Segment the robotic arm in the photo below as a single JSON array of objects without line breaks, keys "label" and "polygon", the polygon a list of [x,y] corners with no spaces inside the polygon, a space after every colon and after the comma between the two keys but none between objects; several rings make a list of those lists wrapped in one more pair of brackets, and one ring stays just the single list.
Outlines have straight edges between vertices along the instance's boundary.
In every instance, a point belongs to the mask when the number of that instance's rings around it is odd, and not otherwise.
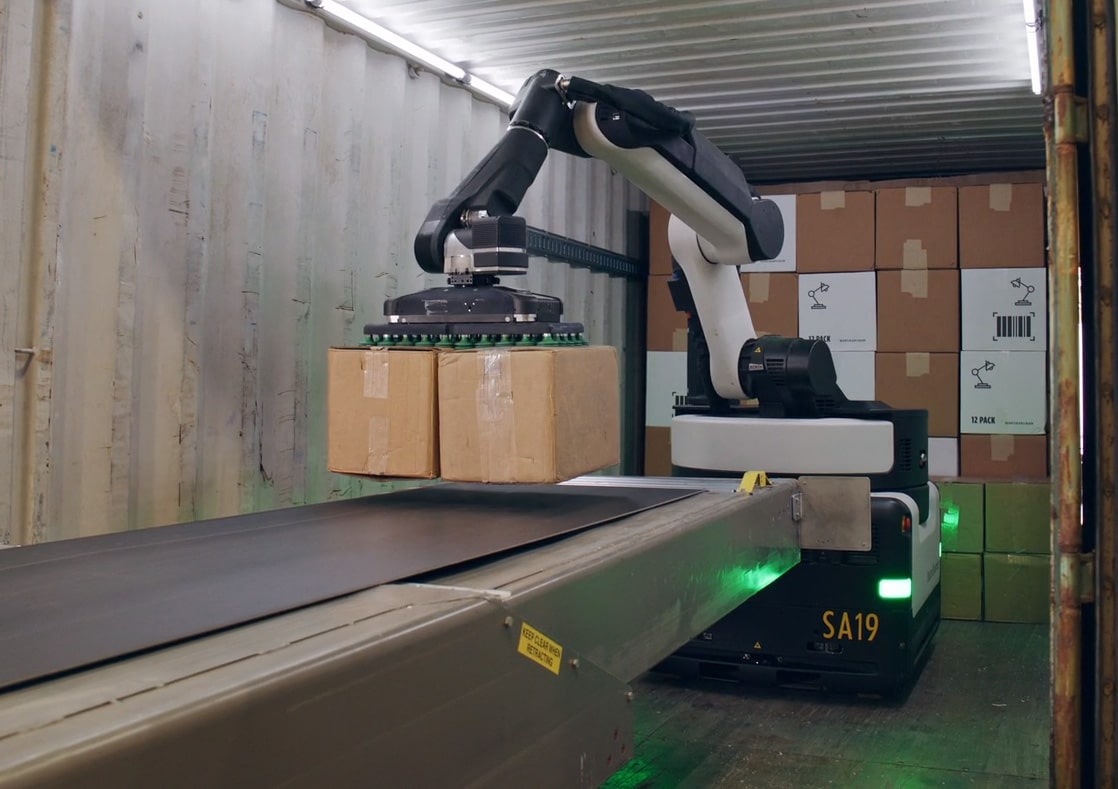
[{"label": "robotic arm", "polygon": [[681,279],[672,290],[678,306],[697,319],[708,401],[718,406],[756,396],[772,416],[820,416],[820,408],[847,402],[837,385],[832,361],[825,343],[775,337],[757,338],[739,278],[739,267],[776,256],[784,243],[784,226],[777,206],[755,194],[738,167],[695,129],[695,118],[656,101],[645,93],[542,70],[526,81],[510,110],[510,123],[503,137],[447,198],[432,206],[413,245],[417,261],[426,272],[448,274],[449,286],[389,300],[384,307],[389,323],[365,327],[372,338],[421,333],[426,337],[560,336],[582,333],[580,325],[560,323],[562,305],[559,299],[498,286],[499,277],[527,273],[526,223],[514,215],[551,151],[604,160],[670,212],[669,242]]}]

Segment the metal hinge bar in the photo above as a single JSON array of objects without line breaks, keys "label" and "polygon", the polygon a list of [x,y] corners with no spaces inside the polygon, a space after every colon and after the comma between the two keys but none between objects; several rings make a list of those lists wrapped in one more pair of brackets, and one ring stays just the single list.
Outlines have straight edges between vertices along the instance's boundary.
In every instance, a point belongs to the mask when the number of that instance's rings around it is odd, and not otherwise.
[{"label": "metal hinge bar", "polygon": [[1085,143],[1089,141],[1090,124],[1089,119],[1089,105],[1085,98],[1068,93],[1057,93],[1054,98],[1054,137],[1056,143]]},{"label": "metal hinge bar", "polygon": [[1095,552],[1088,552],[1074,555],[1070,557],[1077,562],[1078,598],[1081,604],[1093,603],[1095,599]]}]

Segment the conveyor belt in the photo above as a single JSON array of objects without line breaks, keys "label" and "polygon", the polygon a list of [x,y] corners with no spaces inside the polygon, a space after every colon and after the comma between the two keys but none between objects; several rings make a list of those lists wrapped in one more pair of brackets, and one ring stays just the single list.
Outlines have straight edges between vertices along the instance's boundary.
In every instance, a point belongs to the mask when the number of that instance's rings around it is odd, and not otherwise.
[{"label": "conveyor belt", "polygon": [[0,609],[0,688],[10,687],[180,641],[377,586],[516,549],[595,526],[693,495],[695,490],[615,487],[438,485],[392,494],[0,551],[0,598],[9,602]]}]

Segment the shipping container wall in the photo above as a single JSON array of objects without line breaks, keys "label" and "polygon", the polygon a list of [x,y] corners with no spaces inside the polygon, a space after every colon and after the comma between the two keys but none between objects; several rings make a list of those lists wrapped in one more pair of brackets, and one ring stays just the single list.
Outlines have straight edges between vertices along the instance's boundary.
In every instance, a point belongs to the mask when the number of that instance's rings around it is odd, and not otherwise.
[{"label": "shipping container wall", "polygon": [[[363,323],[381,317],[384,298],[441,282],[420,272],[410,251],[415,232],[432,203],[446,194],[498,139],[506,123],[500,109],[275,0],[162,2],[0,0],[0,479],[0,540],[7,543],[52,540],[356,495],[385,488],[325,471],[325,349],[361,340]],[[531,192],[523,211],[532,225],[623,252],[627,211],[642,208],[639,194],[604,166],[555,155]],[[531,275],[508,283],[561,296],[570,319],[586,322],[590,341],[624,347],[625,281],[547,261],[534,261]]]}]

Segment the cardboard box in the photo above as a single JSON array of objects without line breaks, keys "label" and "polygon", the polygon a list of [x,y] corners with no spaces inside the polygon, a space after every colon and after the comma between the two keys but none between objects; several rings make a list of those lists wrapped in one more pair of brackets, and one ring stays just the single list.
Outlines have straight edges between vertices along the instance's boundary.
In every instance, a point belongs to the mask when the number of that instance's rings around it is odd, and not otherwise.
[{"label": "cardboard box", "polygon": [[439,353],[438,370],[441,475],[445,480],[498,483],[554,483],[612,466],[620,461],[620,403],[618,357],[616,349],[608,346],[492,349]]},{"label": "cardboard box", "polygon": [[979,482],[943,482],[937,484],[940,495],[941,519],[941,541],[944,552],[957,553],[980,554],[985,550],[985,498],[984,485]]},{"label": "cardboard box", "polygon": [[929,454],[928,469],[929,477],[933,479],[956,478],[959,474],[959,454],[958,439],[942,437],[929,437]]},{"label": "cardboard box", "polygon": [[1007,352],[963,351],[960,355],[960,432],[970,434],[1036,435],[1045,433],[1047,422],[1047,355],[1043,352],[1012,351]]},{"label": "cardboard box", "polygon": [[961,303],[962,351],[1044,351],[1047,347],[1047,269],[1033,268],[1029,269],[976,269],[961,271]]},{"label": "cardboard box", "polygon": [[687,351],[687,318],[685,313],[676,310],[668,285],[671,276],[653,276],[648,279],[647,324],[646,346],[648,351]]},{"label": "cardboard box", "polygon": [[877,399],[895,408],[914,409],[926,409],[929,413],[929,437],[953,437],[958,435],[959,416],[958,407],[958,358],[957,354],[925,353],[878,353],[876,363],[876,391]]},{"label": "cardboard box", "polygon": [[873,270],[875,261],[874,196],[870,191],[830,191],[812,194],[797,195],[797,271],[803,273],[855,272]]},{"label": "cardboard box", "polygon": [[832,354],[839,386],[848,399],[859,401],[872,401],[876,399],[876,381],[875,377],[876,357],[875,352],[844,352]]},{"label": "cardboard box", "polygon": [[1051,486],[1047,483],[994,483],[985,484],[985,520],[986,524],[985,549],[990,552],[1012,554],[1048,554],[1051,549]]},{"label": "cardboard box", "polygon": [[328,353],[328,437],[327,464],[330,472],[385,477],[432,479],[439,476],[437,381],[437,353],[429,350],[358,348],[331,348]]},{"label": "cardboard box", "polygon": [[799,337],[797,275],[793,273],[755,273],[741,274],[741,279],[752,321],[758,334],[791,337]]},{"label": "cardboard box", "polygon": [[1048,478],[1048,437],[1044,435],[1014,436],[1010,435],[961,435],[960,440],[960,473],[962,477],[996,481],[1027,480],[1042,480]]},{"label": "cardboard box", "polygon": [[687,356],[685,352],[649,352],[646,356],[646,392],[645,425],[651,427],[670,427],[676,396],[687,396]]},{"label": "cardboard box", "polygon": [[888,352],[933,352],[958,353],[960,342],[959,322],[960,311],[959,272],[952,270],[913,270],[893,271],[879,271],[877,279],[877,350]]},{"label": "cardboard box", "polygon": [[1045,623],[1049,622],[1051,580],[1050,571],[1050,556],[1012,555],[988,553],[984,555],[984,612],[986,621],[1018,623]]},{"label": "cardboard box", "polygon": [[882,189],[876,191],[876,265],[877,269],[896,269],[917,270],[958,268],[957,230],[958,198],[956,188],[951,186],[915,187]]},{"label": "cardboard box", "polygon": [[820,339],[826,341],[832,352],[876,350],[877,325],[876,312],[876,286],[875,275],[872,271],[863,273],[840,273],[800,275],[798,279],[799,301],[799,335],[807,339]]},{"label": "cardboard box", "polygon": [[978,554],[956,554],[944,553],[941,558],[941,618],[946,619],[978,621],[982,619],[983,599],[982,556]]},{"label": "cardboard box", "polygon": [[670,427],[645,427],[645,451],[644,476],[667,477],[672,476]]},{"label": "cardboard box", "polygon": [[999,183],[980,186],[968,186],[959,188],[959,232],[960,264],[962,268],[1023,268],[1044,267],[1046,258],[1045,239],[1045,211],[1043,185],[1038,183]]}]

